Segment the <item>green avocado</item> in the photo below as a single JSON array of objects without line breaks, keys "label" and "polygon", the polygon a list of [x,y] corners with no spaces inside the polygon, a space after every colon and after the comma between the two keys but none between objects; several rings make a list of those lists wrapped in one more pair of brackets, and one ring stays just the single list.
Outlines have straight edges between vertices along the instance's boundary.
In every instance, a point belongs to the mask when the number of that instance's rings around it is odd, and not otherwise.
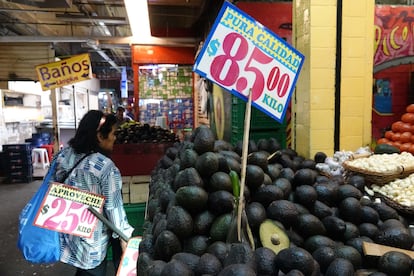
[{"label": "green avocado", "polygon": [[387,154],[400,153],[400,149],[394,146],[386,144],[380,144],[376,146],[374,150],[374,154]]}]

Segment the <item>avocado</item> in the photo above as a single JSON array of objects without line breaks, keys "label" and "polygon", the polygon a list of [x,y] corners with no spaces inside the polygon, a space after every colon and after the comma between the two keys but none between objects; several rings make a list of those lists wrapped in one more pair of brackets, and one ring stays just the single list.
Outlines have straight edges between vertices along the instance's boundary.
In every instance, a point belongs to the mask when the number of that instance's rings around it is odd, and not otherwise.
[{"label": "avocado", "polygon": [[361,191],[362,192],[364,192],[365,182],[365,178],[362,176],[358,174],[351,174],[347,179],[347,184],[351,185],[355,187]]},{"label": "avocado", "polygon": [[193,228],[193,221],[192,217],[190,213],[180,206],[173,206],[169,211],[167,214],[167,223],[166,228],[171,231],[180,238],[184,238],[188,237],[192,234]]},{"label": "avocado", "polygon": [[194,271],[196,268],[201,257],[192,253],[184,252],[178,252],[172,256],[171,260],[177,260],[187,265],[190,269]]},{"label": "avocado", "polygon": [[246,175],[245,182],[251,191],[256,189],[263,184],[264,180],[264,172],[262,168],[256,165],[248,164],[246,167]]},{"label": "avocado", "polygon": [[379,221],[379,215],[377,211],[371,207],[369,206],[362,206],[361,209],[361,222],[371,223],[376,225]]},{"label": "avocado", "polygon": [[183,186],[176,191],[175,198],[177,205],[181,206],[188,211],[193,214],[197,213],[206,209],[207,205],[208,198],[208,194],[202,187],[196,186]]},{"label": "avocado", "polygon": [[359,189],[352,185],[348,184],[343,184],[345,185],[339,185],[338,190],[338,200],[342,201],[344,199],[349,197],[353,197],[359,200],[363,195],[363,193]]},{"label": "avocado", "polygon": [[316,152],[314,156],[314,161],[317,163],[324,163],[326,158],[327,158],[327,157],[326,153],[322,152]]},{"label": "avocado", "polygon": [[269,153],[262,151],[257,151],[249,154],[247,158],[247,164],[260,166],[259,167],[264,171],[267,171],[268,163],[268,159]]},{"label": "avocado", "polygon": [[317,199],[318,196],[316,191],[314,187],[309,185],[303,185],[297,186],[294,195],[294,201],[306,207],[312,207]]},{"label": "avocado", "polygon": [[163,230],[158,236],[155,242],[154,250],[154,259],[159,259],[168,262],[174,254],[175,254],[182,251],[182,248],[181,243],[179,239],[173,232],[168,230]]},{"label": "avocado", "polygon": [[318,200],[322,202],[331,207],[337,204],[337,197],[338,199],[337,193],[339,185],[333,184],[331,183],[333,182],[325,182],[323,183],[315,183],[314,187],[318,195]]},{"label": "avocado", "polygon": [[208,199],[207,204],[208,208],[213,214],[218,215],[219,215],[230,212],[233,210],[234,198],[233,194],[227,191],[221,190],[210,193],[208,196]]},{"label": "avocado", "polygon": [[346,223],[340,218],[331,215],[326,217],[322,219],[322,222],[326,229],[329,237],[336,239],[336,238],[341,236],[345,233],[346,229]]},{"label": "avocado", "polygon": [[178,260],[174,259],[166,263],[162,271],[160,276],[173,276],[194,275],[194,274],[190,267],[184,263]]},{"label": "avocado", "polygon": [[209,179],[208,188],[208,190],[212,192],[213,191],[224,190],[232,193],[233,192],[232,185],[230,177],[228,173],[222,171],[218,171],[213,174]]},{"label": "avocado", "polygon": [[144,236],[146,237],[144,238],[143,238],[139,244],[139,252],[142,253],[146,252],[152,256],[154,253],[153,239],[153,235],[152,234],[148,234]]},{"label": "avocado", "polygon": [[193,149],[184,149],[183,151],[179,153],[180,163],[180,169],[182,170],[186,168],[193,167],[198,157],[198,156],[197,152]]},{"label": "avocado", "polygon": [[292,186],[290,182],[287,178],[280,177],[275,180],[274,180],[272,184],[278,187],[282,190],[284,195],[284,199],[287,199],[289,196],[292,190]]},{"label": "avocado", "polygon": [[399,217],[398,213],[396,210],[385,203],[384,202],[380,202],[378,203],[373,203],[371,207],[375,209],[378,213],[381,220],[384,221],[390,219],[397,219],[398,221]]},{"label": "avocado", "polygon": [[274,181],[279,178],[280,174],[280,169],[281,171],[282,167],[280,164],[268,164],[267,169],[265,170],[270,177],[271,177],[272,181]]},{"label": "avocado", "polygon": [[217,257],[220,261],[222,263],[224,263],[224,260],[228,254],[229,249],[230,245],[222,241],[215,241],[209,245],[206,252],[212,254]]},{"label": "avocado", "polygon": [[315,235],[306,239],[304,243],[304,248],[308,251],[312,253],[316,250],[321,247],[329,247],[333,248],[336,246],[336,242],[330,238],[326,236],[322,235]]},{"label": "avocado", "polygon": [[176,191],[181,187],[190,185],[203,187],[204,184],[200,175],[197,170],[193,167],[190,167],[183,170],[179,171],[177,175],[175,177],[172,185],[173,191]]},{"label": "avocado", "polygon": [[311,208],[310,207],[310,212],[320,219],[322,219],[325,217],[333,215],[333,211],[331,207],[328,206],[322,202],[318,200],[317,199]]},{"label": "avocado", "polygon": [[222,264],[220,260],[214,255],[210,253],[204,253],[200,258],[198,263],[196,269],[194,270],[196,275],[217,275],[222,269]]},{"label": "avocado", "polygon": [[400,149],[394,146],[387,144],[379,144],[375,146],[374,150],[374,154],[387,154],[400,153]]},{"label": "avocado", "polygon": [[380,230],[375,240],[377,243],[389,246],[396,247],[404,249],[410,249],[413,245],[414,241],[413,237],[410,232],[407,228],[399,227],[389,227],[382,230]]},{"label": "avocado", "polygon": [[302,236],[294,230],[292,228],[285,230],[285,231],[290,241],[291,246],[296,246],[303,247],[304,243],[304,240]]},{"label": "avocado", "polygon": [[153,260],[150,254],[146,252],[141,253],[143,254],[139,254],[137,261],[137,273],[139,273],[139,275],[146,275],[146,272],[147,270],[151,265],[153,261]]},{"label": "avocado", "polygon": [[336,257],[339,258],[343,258],[349,260],[352,264],[355,270],[359,269],[361,267],[362,261],[362,257],[358,250],[351,246],[345,245],[338,245],[338,246],[334,248]]},{"label": "avocado", "polygon": [[182,244],[183,250],[183,252],[187,252],[200,256],[205,253],[210,243],[210,240],[208,236],[204,235],[193,235],[183,240]]},{"label": "avocado", "polygon": [[349,240],[350,239],[355,238],[360,236],[359,230],[357,226],[351,222],[347,221],[344,223],[346,224],[346,228],[344,233],[343,234],[342,238],[345,242]]},{"label": "avocado", "polygon": [[282,250],[289,247],[290,242],[288,237],[282,228],[277,225],[277,223],[267,218],[260,226],[259,233],[261,244],[266,247],[272,250],[276,255]]},{"label": "avocado", "polygon": [[266,210],[268,218],[273,220],[280,221],[285,227],[289,227],[295,224],[297,220],[299,213],[295,205],[291,202],[283,199],[284,200],[276,200],[269,204],[269,205]]},{"label": "avocado", "polygon": [[249,266],[254,270],[256,269],[256,262],[255,258],[254,251],[250,246],[248,243],[241,242],[241,243],[237,242],[239,243],[231,243],[230,246],[228,254],[224,261],[223,266],[226,267],[233,264],[245,264]]},{"label": "avocado", "polygon": [[205,210],[193,216],[193,234],[206,235],[210,232],[210,228],[216,216],[211,212],[209,210]]},{"label": "avocado", "polygon": [[336,258],[336,259],[332,261],[330,265],[328,267],[324,276],[339,276],[337,275],[346,276],[354,276],[355,274],[355,270],[352,264],[349,260],[342,258]]},{"label": "avocado", "polygon": [[293,169],[287,167],[283,167],[281,170],[280,175],[281,178],[285,178],[288,179],[292,186],[293,189],[293,184],[292,182],[294,178],[295,172],[294,173]]},{"label": "avocado", "polygon": [[411,258],[407,255],[401,252],[393,251],[389,251],[381,256],[378,262],[378,270],[390,276],[407,276],[411,275],[412,268],[411,266],[412,262]]},{"label": "avocado", "polygon": [[292,185],[295,187],[302,185],[308,185],[312,186],[315,182],[316,178],[316,172],[313,170],[308,168],[304,168],[296,171],[293,178]]},{"label": "avocado", "polygon": [[166,262],[161,260],[154,260],[145,271],[147,273],[138,274],[137,272],[137,275],[148,275],[157,276],[161,275],[162,271],[164,268],[166,264]]},{"label": "avocado", "polygon": [[219,272],[218,276],[256,276],[256,274],[254,270],[249,265],[245,264],[231,264],[231,265],[224,267],[225,268]]},{"label": "avocado", "polygon": [[252,200],[260,203],[266,208],[268,207],[270,203],[274,201],[283,199],[284,194],[282,190],[278,187],[274,185],[263,185],[259,187],[258,187],[253,196]]},{"label": "avocado", "polygon": [[321,271],[324,273],[325,273],[328,267],[333,260],[337,258],[336,257],[335,251],[332,247],[322,246],[324,247],[320,247],[313,252],[312,255],[315,260],[319,263]]},{"label": "avocado", "polygon": [[359,231],[361,236],[366,236],[372,239],[375,239],[379,232],[377,225],[370,223],[361,223],[358,227]]},{"label": "avocado", "polygon": [[304,274],[300,271],[296,269],[294,269],[290,270],[287,274],[286,272],[285,276],[304,276]]},{"label": "avocado", "polygon": [[232,217],[232,213],[226,213],[216,217],[213,222],[210,229],[210,235],[212,242],[217,241],[226,241],[227,234],[229,229]]},{"label": "avocado", "polygon": [[253,231],[258,229],[263,221],[267,218],[266,214],[266,210],[262,204],[258,202],[252,202],[247,204],[245,208],[246,215],[250,226]]},{"label": "avocado", "polygon": [[195,167],[199,173],[201,177],[205,177],[208,178],[213,174],[218,171],[219,167],[219,163],[218,156],[213,152],[205,152],[197,157],[195,165]]},{"label": "avocado", "polygon": [[339,214],[342,219],[356,224],[359,224],[361,219],[361,205],[359,200],[353,197],[349,197],[342,200],[339,205]]},{"label": "avocado", "polygon": [[260,275],[278,275],[278,269],[275,264],[276,254],[274,251],[266,247],[258,247],[254,252],[256,262],[257,266],[257,273]]},{"label": "avocado", "polygon": [[291,247],[281,250],[277,255],[276,260],[276,264],[283,273],[287,273],[294,269],[301,271],[303,274],[308,276],[312,274],[315,268],[314,260],[311,254],[306,250],[302,248],[298,247]]},{"label": "avocado", "polygon": [[320,219],[315,216],[311,214],[300,214],[297,219],[297,223],[294,228],[294,229],[306,239],[308,237],[316,235],[325,235],[326,233],[326,229],[324,225]]},{"label": "avocado", "polygon": [[214,151],[215,139],[216,141],[215,136],[211,129],[207,126],[203,125],[201,125],[194,130],[191,137],[190,141],[193,142],[193,147],[195,151],[199,154],[202,154],[206,152],[212,152]]}]

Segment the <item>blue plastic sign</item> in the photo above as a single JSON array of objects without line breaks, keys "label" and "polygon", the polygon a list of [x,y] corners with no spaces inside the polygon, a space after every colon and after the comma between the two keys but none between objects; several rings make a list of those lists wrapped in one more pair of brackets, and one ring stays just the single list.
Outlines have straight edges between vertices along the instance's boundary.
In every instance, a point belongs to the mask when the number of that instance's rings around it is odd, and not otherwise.
[{"label": "blue plastic sign", "polygon": [[231,4],[225,1],[205,42],[194,64],[193,71],[217,84],[246,101],[250,90],[252,94],[252,105],[281,123],[283,122],[288,105],[291,96],[304,61],[304,56],[280,37],[248,15]]}]

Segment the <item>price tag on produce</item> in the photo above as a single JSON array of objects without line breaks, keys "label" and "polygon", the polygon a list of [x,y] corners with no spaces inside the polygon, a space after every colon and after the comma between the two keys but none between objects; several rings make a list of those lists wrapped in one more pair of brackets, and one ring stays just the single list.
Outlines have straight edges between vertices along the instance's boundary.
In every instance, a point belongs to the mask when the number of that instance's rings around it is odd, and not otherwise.
[{"label": "price tag on produce", "polygon": [[116,275],[119,276],[132,276],[137,275],[137,262],[139,254],[139,245],[142,239],[142,237],[134,237],[130,239],[129,238],[126,250],[124,252]]},{"label": "price tag on produce", "polygon": [[90,238],[97,223],[97,218],[88,209],[88,205],[99,211],[102,210],[104,202],[104,196],[81,190],[71,186],[54,182],[50,186],[48,191],[39,209],[34,222],[34,225],[56,231],[87,238]]},{"label": "price tag on produce", "polygon": [[236,96],[246,100],[250,89],[252,94],[252,105],[270,116],[279,122],[283,122],[290,98],[304,61],[304,56],[285,41],[255,20],[231,4],[225,1],[213,26],[195,62],[193,70],[201,76],[207,78],[226,89]]}]

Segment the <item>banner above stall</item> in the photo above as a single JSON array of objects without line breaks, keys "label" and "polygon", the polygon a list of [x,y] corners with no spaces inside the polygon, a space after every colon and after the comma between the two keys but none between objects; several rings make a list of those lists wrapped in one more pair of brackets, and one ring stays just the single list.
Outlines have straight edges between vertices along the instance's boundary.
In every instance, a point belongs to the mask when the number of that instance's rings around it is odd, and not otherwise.
[{"label": "banner above stall", "polygon": [[195,62],[193,70],[201,76],[207,78],[246,101],[250,89],[252,94],[252,105],[281,123],[284,118],[288,105],[291,96],[304,61],[304,56],[285,41],[270,30],[245,13],[226,1],[225,1],[207,38]]},{"label": "banner above stall", "polygon": [[72,84],[78,82],[90,79],[92,74],[91,65],[89,54],[81,54],[56,62],[44,64],[36,66],[36,70],[38,78],[41,84],[43,91],[49,90],[55,88]]}]

